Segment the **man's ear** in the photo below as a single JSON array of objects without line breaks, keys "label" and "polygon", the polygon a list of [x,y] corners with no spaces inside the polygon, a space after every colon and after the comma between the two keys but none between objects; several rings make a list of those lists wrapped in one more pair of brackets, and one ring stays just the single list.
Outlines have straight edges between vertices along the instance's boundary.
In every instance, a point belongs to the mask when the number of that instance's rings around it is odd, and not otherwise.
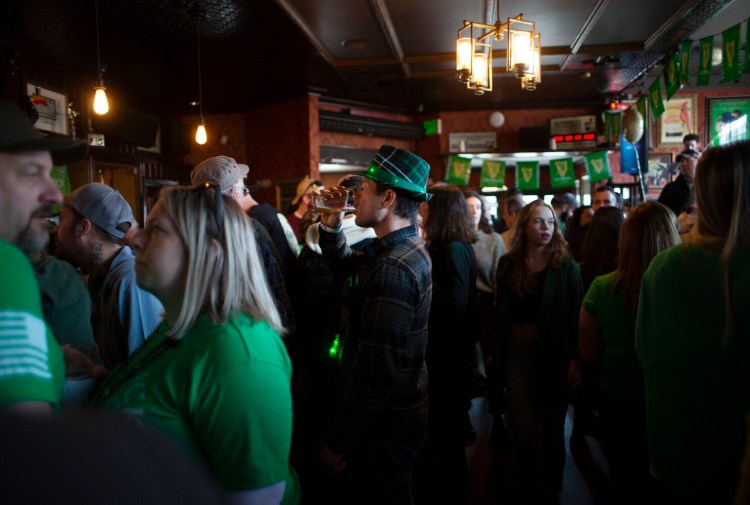
[{"label": "man's ear", "polygon": [[382,195],[383,199],[381,202],[381,208],[386,208],[390,206],[395,204],[397,197],[397,195],[395,191],[391,189],[386,189]]},{"label": "man's ear", "polygon": [[92,230],[93,224],[88,218],[84,218],[79,221],[76,227],[76,237],[81,237],[87,234]]}]

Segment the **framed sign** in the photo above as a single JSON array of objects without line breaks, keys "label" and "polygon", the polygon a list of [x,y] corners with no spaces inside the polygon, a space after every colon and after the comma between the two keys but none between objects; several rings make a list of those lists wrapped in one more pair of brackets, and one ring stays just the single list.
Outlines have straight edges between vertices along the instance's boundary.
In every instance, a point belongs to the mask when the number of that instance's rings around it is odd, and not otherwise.
[{"label": "framed sign", "polygon": [[68,136],[67,97],[64,93],[51,90],[40,85],[32,83],[27,83],[26,89],[39,115],[39,118],[34,125],[37,129],[48,132],[64,135]]},{"label": "framed sign", "polygon": [[682,145],[683,137],[688,134],[697,132],[697,99],[696,95],[675,95],[665,105],[665,111],[659,118],[659,145],[667,146],[672,145]]},{"label": "framed sign", "polygon": [[706,146],[717,146],[741,140],[750,140],[750,131],[747,118],[750,114],[750,96],[737,96],[735,97],[707,98],[706,103]]},{"label": "framed sign", "polygon": [[649,152],[648,159],[648,170],[646,174],[645,182],[648,189],[649,197],[658,197],[665,185],[671,181],[670,168],[672,164],[672,153],[661,153]]}]

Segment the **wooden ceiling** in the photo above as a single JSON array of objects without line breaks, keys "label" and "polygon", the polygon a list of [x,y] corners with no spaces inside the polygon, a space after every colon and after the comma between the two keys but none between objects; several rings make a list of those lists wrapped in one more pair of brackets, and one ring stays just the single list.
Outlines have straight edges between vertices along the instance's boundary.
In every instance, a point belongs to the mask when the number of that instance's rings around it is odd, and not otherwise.
[{"label": "wooden ceiling", "polygon": [[[708,28],[715,34],[750,17],[750,2],[721,0],[500,0],[501,19],[524,13],[542,35],[542,83],[535,92],[522,91],[518,80],[504,72],[503,43],[495,43],[495,90],[480,97],[474,95],[455,79],[454,49],[457,30],[465,20],[493,23],[498,18],[496,1],[492,0],[99,0],[101,62],[106,65],[105,83],[111,93],[122,93],[159,106],[162,113],[195,113],[189,103],[198,100],[198,23],[202,58],[203,105],[205,113],[238,112],[307,92],[319,93],[324,100],[374,104],[411,113],[492,108],[556,107],[601,104],[612,95],[640,90],[660,69],[664,56],[681,42]],[[0,45],[5,48],[4,65],[14,65],[20,70],[46,64],[93,82],[96,76],[95,0],[3,0],[0,10]]]}]

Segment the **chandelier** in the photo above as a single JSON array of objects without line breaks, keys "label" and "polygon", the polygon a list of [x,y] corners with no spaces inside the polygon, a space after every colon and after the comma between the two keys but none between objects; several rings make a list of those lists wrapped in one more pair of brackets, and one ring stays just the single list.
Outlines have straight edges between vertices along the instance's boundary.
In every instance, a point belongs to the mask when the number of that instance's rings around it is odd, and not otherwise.
[{"label": "chandelier", "polygon": [[521,85],[524,90],[533,91],[541,81],[541,35],[535,31],[535,23],[525,20],[522,13],[501,23],[499,17],[499,0],[497,0],[495,11],[499,18],[493,25],[464,20],[464,24],[458,31],[456,46],[456,67],[459,80],[465,83],[468,89],[474,90],[475,94],[480,95],[493,90],[492,45],[493,41],[505,40],[507,44],[506,70],[514,73],[517,78],[521,79]]}]

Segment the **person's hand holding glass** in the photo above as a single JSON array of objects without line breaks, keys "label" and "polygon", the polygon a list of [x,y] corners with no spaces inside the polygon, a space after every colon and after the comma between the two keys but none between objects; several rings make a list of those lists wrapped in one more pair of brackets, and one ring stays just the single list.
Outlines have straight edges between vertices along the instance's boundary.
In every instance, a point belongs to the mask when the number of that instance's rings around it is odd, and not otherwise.
[{"label": "person's hand holding glass", "polygon": [[354,205],[355,191],[362,187],[363,176],[358,175],[346,175],[339,180],[336,186],[323,188],[318,190],[312,194],[312,205],[315,210],[320,213],[321,222],[327,226],[333,228],[338,228],[345,212],[353,212],[355,209]]}]

